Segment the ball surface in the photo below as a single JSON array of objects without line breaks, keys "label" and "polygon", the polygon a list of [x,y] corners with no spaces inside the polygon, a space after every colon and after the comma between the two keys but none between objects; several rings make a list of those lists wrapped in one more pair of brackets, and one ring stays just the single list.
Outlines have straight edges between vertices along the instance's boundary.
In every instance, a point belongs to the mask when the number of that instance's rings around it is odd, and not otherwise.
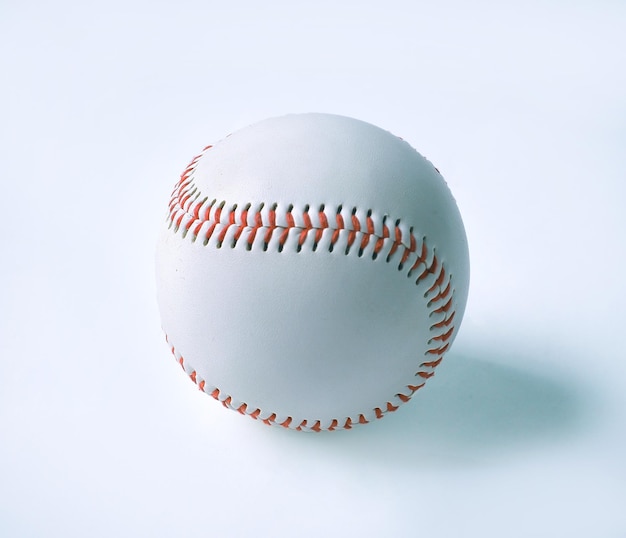
[{"label": "ball surface", "polygon": [[462,220],[454,199],[440,173],[405,141],[373,125],[346,117],[324,114],[299,114],[269,119],[241,130],[204,149],[184,171],[171,196],[167,217],[158,241],[156,261],[157,295],[163,328],[176,359],[199,388],[232,409],[264,422],[307,431],[344,429],[382,417],[410,399],[432,375],[456,336],[466,303],[469,279],[468,247]]}]

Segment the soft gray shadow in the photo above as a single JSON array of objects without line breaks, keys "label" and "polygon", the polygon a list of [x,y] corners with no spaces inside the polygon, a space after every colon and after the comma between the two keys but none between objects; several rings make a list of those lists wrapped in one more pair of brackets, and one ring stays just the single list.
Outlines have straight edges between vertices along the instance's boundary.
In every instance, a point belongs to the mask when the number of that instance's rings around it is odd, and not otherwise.
[{"label": "soft gray shadow", "polygon": [[[307,434],[269,427],[267,434],[288,445],[295,444],[299,450],[332,457],[364,459],[373,464],[423,465],[480,463],[513,456],[519,452],[572,438],[582,429],[587,406],[580,383],[572,379],[564,379],[562,375],[551,377],[501,363],[467,355],[462,350],[446,358],[446,364],[439,367],[437,374],[409,403],[402,406],[394,413],[371,424],[357,427],[350,431]],[[522,365],[529,362],[520,359],[514,363]]]}]

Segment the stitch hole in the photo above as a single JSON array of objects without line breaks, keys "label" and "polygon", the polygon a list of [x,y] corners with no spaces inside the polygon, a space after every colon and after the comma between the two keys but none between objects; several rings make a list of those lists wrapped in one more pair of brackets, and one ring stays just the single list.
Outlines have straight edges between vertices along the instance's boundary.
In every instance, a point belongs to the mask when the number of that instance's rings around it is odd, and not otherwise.
[{"label": "stitch hole", "polygon": [[377,252],[373,252],[372,256],[372,260],[376,260],[378,256],[378,253]]},{"label": "stitch hole", "polygon": [[301,252],[302,248],[303,247],[299,244],[298,243],[296,250],[296,252],[299,252],[297,253]]},{"label": "stitch hole", "polygon": [[337,212],[335,213],[340,214],[343,208],[341,204],[337,207]]},{"label": "stitch hole", "polygon": [[353,207],[351,214],[354,216],[355,214],[356,216],[357,209],[356,207]]},{"label": "stitch hole", "polygon": [[319,208],[319,211],[322,212],[325,210],[325,204],[321,204]]},{"label": "stitch hole", "polygon": [[358,253],[358,257],[362,257],[363,255],[363,248],[359,248]]},{"label": "stitch hole", "polygon": [[309,204],[306,204],[304,207],[304,208],[303,212],[308,213],[310,208]]}]

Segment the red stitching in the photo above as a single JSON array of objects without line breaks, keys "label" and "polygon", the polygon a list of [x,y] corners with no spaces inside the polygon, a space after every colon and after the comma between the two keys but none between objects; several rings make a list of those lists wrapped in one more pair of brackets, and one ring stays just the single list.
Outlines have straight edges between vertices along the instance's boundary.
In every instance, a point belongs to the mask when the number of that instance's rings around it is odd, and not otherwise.
[{"label": "red stitching", "polygon": [[[320,419],[312,421],[305,419],[295,426],[292,417],[287,417],[279,422],[276,413],[272,413],[266,418],[261,417],[262,411],[258,408],[251,408],[248,403],[233,404],[233,398],[229,395],[222,394],[218,388],[211,388],[206,385],[205,381],[200,379],[197,373],[185,360],[181,355],[178,359],[176,349],[172,346],[170,350],[184,371],[191,370],[188,376],[197,385],[199,389],[208,394],[227,408],[248,416],[256,420],[260,420],[267,425],[277,425],[287,428],[291,428],[300,431],[305,430],[317,432],[326,430],[331,431],[339,429],[351,429],[356,424],[365,424],[370,422],[362,412],[355,420],[348,416],[341,425],[338,419],[332,419],[328,427],[324,428]],[[392,402],[386,402],[384,410],[379,407],[372,409],[377,420],[389,413],[396,411],[400,404],[408,402],[416,391],[423,387],[425,383],[423,382],[417,385],[407,385],[410,394],[399,393],[395,395],[399,400],[395,406]],[[420,377],[425,378],[431,377],[433,373],[419,372]],[[309,422],[314,424],[308,427]]]},{"label": "red stitching", "polygon": [[[455,311],[453,307],[454,290],[451,277],[434,252],[428,265],[429,251],[425,237],[420,247],[411,227],[407,243],[398,219],[391,232],[385,215],[382,220],[382,231],[377,235],[371,209],[367,211],[363,224],[359,217],[357,207],[353,208],[350,215],[350,228],[346,227],[341,204],[336,208],[334,228],[330,226],[324,204],[316,211],[319,227],[312,222],[309,204],[301,211],[302,225],[297,225],[293,205],[289,205],[284,215],[286,226],[277,225],[277,202],[270,206],[264,223],[263,204],[256,208],[250,225],[250,202],[242,209],[237,220],[237,205],[233,205],[224,214],[225,200],[218,204],[216,199],[207,204],[208,197],[200,199],[201,194],[193,182],[193,174],[200,157],[213,146],[207,146],[200,155],[194,157],[182,174],[173,191],[169,205],[169,224],[176,232],[182,227],[183,237],[190,231],[194,242],[206,224],[203,240],[206,246],[218,226],[217,247],[221,246],[232,226],[236,227],[233,236],[233,248],[247,229],[248,233],[245,243],[248,250],[252,249],[259,230],[263,229],[263,249],[267,250],[275,231],[279,229],[278,250],[282,252],[292,229],[298,232],[297,250],[301,250],[311,231],[315,234],[312,248],[315,252],[326,230],[332,230],[329,245],[330,252],[340,240],[341,232],[348,231],[346,251],[347,255],[360,234],[359,257],[373,240],[372,259],[376,258],[388,244],[387,263],[403,247],[398,269],[402,270],[413,254],[416,258],[407,272],[408,278],[423,265],[415,281],[419,285],[431,275],[438,274],[424,294],[425,298],[432,295],[427,304],[431,316],[444,316],[429,327],[433,335],[429,340],[430,348],[423,354],[433,359],[421,363],[415,375],[422,382],[407,385],[408,394],[397,393],[395,403],[387,402],[383,408],[377,407],[372,410],[377,419],[397,410],[400,404],[409,401],[415,392],[424,386],[426,380],[433,376],[449,346],[454,330]],[[275,412],[263,419],[261,409],[253,409],[245,402],[234,408],[231,395],[221,395],[218,388],[208,386],[180,356],[177,360],[183,369],[189,369],[189,378],[203,391],[227,407],[269,425],[277,425],[298,430],[320,431],[352,428],[354,424],[363,424],[369,422],[364,414],[359,414],[355,421],[349,416],[342,423],[335,417],[325,429],[320,420],[310,421],[304,420],[295,426],[292,417],[283,418],[279,423]],[[174,347],[170,346],[171,352],[177,357]]]},{"label": "red stitching", "polygon": [[398,408],[398,406],[395,406],[393,405],[389,402],[387,402],[387,412],[395,412]]},{"label": "red stitching", "polygon": [[339,235],[341,230],[345,229],[344,221],[341,212],[342,207],[339,205],[336,216],[336,227],[331,238],[331,248],[335,245],[339,239]]},{"label": "red stitching", "polygon": [[436,328],[440,328],[445,326],[449,326],[452,322],[454,318],[456,312],[452,312],[450,316],[442,321],[431,326],[431,330],[432,330]]},{"label": "red stitching", "polygon": [[[437,287],[440,287],[444,280],[445,276],[445,271],[444,267],[441,267],[440,273],[439,275],[433,284],[426,292],[426,294],[429,294],[434,291]],[[441,292],[440,293],[441,296],[445,295],[445,293]],[[439,298],[439,297],[436,298],[432,300],[435,300]]]},{"label": "red stitching", "polygon": [[452,297],[450,297],[449,301],[444,305],[433,311],[433,313],[436,313],[447,312],[451,309],[452,305]]},{"label": "red stitching", "polygon": [[433,361],[431,361],[425,362],[420,365],[420,367],[425,367],[434,368],[439,365],[443,358],[444,357],[439,357],[439,358]]},{"label": "red stitching", "polygon": [[385,239],[389,239],[389,230],[385,222],[386,218],[384,216],[382,226],[382,236],[377,239],[376,244],[374,248],[374,254],[377,256],[382,250],[385,243]]},{"label": "red stitching", "polygon": [[426,354],[441,355],[446,352],[449,346],[449,343],[442,347],[434,349],[430,349],[426,351]]},{"label": "red stitching", "polygon": [[312,222],[309,213],[309,206],[307,205],[304,209],[303,215],[304,225],[302,232],[300,234],[298,242],[298,247],[301,247],[305,242],[309,231],[313,229]]},{"label": "red stitching", "polygon": [[453,332],[454,328],[451,328],[445,333],[441,335],[431,338],[431,341],[435,341],[439,340],[440,341],[444,341],[448,340],[451,336]]},{"label": "red stitching", "polygon": [[254,225],[251,229],[247,239],[247,247],[250,251],[256,237],[257,232],[262,226],[262,220],[260,208],[255,215],[254,220]]}]

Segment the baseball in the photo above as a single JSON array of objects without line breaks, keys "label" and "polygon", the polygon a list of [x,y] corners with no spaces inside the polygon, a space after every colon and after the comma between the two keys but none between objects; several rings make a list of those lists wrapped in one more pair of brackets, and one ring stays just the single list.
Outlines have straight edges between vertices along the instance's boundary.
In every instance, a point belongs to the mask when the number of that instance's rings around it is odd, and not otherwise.
[{"label": "baseball", "polygon": [[460,326],[468,294],[469,258],[464,226],[454,198],[438,170],[406,142],[384,130],[356,119],[326,114],[299,114],[269,119],[240,130],[211,145],[193,159],[175,185],[157,245],[156,264],[157,296],[162,326],[173,355],[198,387],[228,408],[262,422],[303,431],[340,430],[367,423],[396,410],[424,386],[451,347]]}]

